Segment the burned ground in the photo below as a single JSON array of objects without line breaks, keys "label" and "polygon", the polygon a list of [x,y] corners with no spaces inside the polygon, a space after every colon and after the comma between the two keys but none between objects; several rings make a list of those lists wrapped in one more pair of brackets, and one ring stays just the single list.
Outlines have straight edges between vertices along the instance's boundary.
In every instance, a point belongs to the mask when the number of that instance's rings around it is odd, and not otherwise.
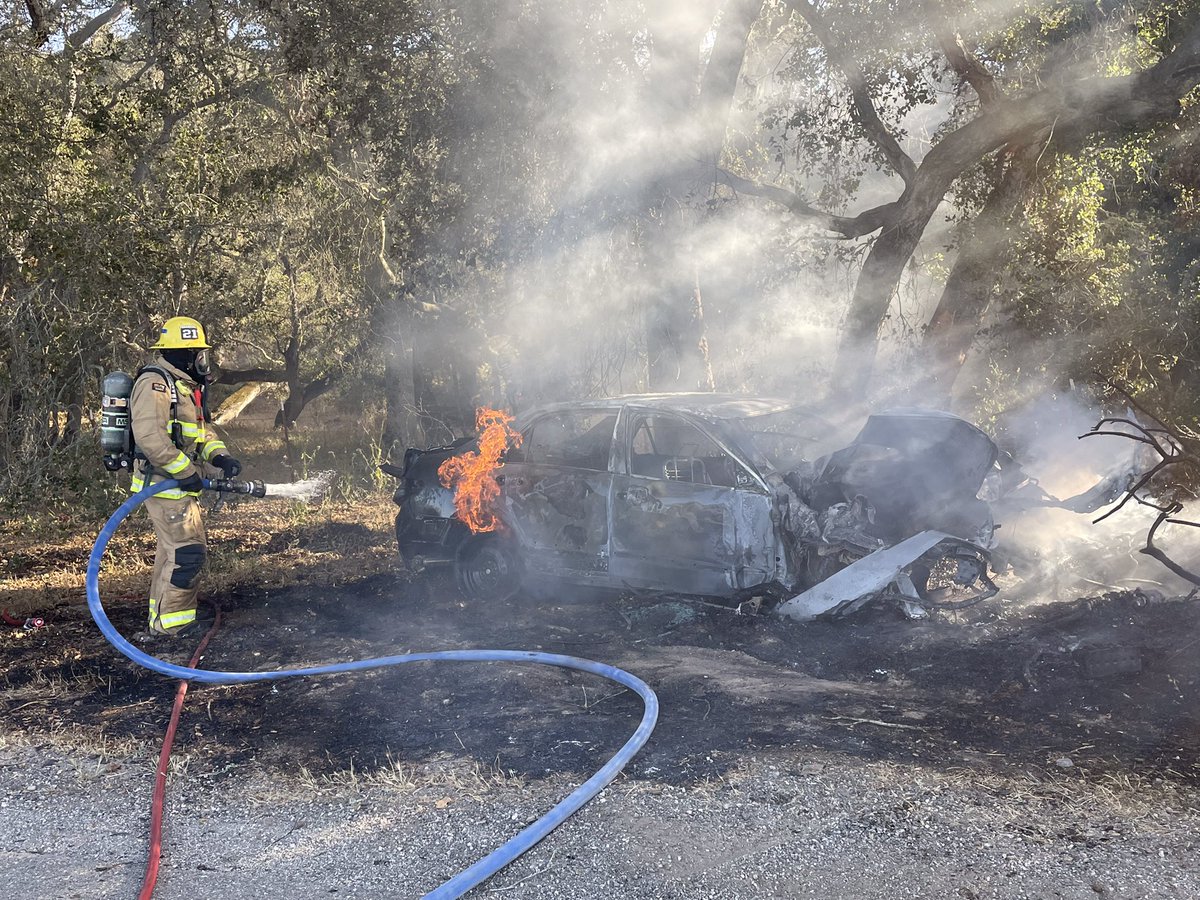
[{"label": "burned ground", "polygon": [[[1196,702],[1200,673],[1200,603],[1127,593],[1017,611],[996,600],[972,612],[913,623],[884,612],[837,623],[795,624],[769,617],[751,617],[681,599],[585,598],[476,604],[462,599],[448,586],[385,572],[342,585],[235,589],[220,597],[226,621],[202,664],[223,670],[264,670],[421,650],[466,648],[537,649],[603,660],[629,669],[655,687],[663,706],[658,729],[628,771],[633,777],[687,784],[720,776],[750,752],[800,760],[810,750],[960,770],[1076,772],[1099,781],[1130,776],[1190,783],[1200,778],[1200,716]],[[203,759],[217,777],[254,762],[273,770],[326,774],[448,759],[532,777],[590,773],[629,735],[641,712],[636,696],[591,676],[538,666],[418,664],[362,674],[233,687],[193,686],[176,747]],[[143,671],[115,654],[79,607],[60,607],[44,631],[3,634],[5,669],[0,688],[6,727],[34,734],[70,733],[157,742],[165,722],[174,683]],[[132,635],[144,614],[139,604],[124,602],[109,610],[118,629]],[[183,663],[190,647],[163,654]]]}]

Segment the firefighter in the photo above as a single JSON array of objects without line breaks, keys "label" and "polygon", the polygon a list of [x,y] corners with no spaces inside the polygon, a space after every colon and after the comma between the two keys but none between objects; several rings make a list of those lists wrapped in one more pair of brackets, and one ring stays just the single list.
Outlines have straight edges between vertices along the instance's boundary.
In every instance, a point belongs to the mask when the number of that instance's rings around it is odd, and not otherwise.
[{"label": "firefighter", "polygon": [[144,503],[156,531],[157,547],[149,597],[148,638],[166,635],[176,637],[199,630],[197,619],[198,582],[206,559],[206,537],[198,499],[202,486],[198,465],[208,462],[229,478],[239,475],[242,466],[229,452],[205,416],[204,390],[211,377],[211,348],[199,321],[177,315],[164,324],[157,342],[150,348],[158,353],[138,372],[130,397],[130,417],[135,442],[141,458],[135,465],[130,489],[135,493],[149,483],[175,478],[180,485],[151,498]]}]

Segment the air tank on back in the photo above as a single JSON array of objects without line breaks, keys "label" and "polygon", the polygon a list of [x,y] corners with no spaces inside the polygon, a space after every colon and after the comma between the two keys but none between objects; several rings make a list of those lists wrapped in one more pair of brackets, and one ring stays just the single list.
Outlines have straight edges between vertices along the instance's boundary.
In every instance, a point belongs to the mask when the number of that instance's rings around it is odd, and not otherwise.
[{"label": "air tank on back", "polygon": [[101,448],[103,452],[105,469],[116,471],[130,468],[133,461],[133,445],[130,415],[130,398],[134,381],[126,372],[114,371],[105,376],[102,382],[102,403],[99,434]]}]

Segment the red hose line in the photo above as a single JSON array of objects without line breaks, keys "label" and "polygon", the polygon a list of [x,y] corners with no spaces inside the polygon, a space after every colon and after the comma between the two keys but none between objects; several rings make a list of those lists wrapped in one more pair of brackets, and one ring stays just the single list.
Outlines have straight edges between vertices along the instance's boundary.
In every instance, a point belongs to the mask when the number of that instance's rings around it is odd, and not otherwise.
[{"label": "red hose line", "polygon": [[[164,815],[164,805],[168,765],[189,682],[181,679],[178,686],[159,758],[152,801],[149,855],[138,900],[151,900],[157,879],[162,846],[162,831]],[[188,665],[195,669],[210,640],[219,628],[221,621],[221,608],[209,603],[215,611],[214,621],[196,649]]]}]

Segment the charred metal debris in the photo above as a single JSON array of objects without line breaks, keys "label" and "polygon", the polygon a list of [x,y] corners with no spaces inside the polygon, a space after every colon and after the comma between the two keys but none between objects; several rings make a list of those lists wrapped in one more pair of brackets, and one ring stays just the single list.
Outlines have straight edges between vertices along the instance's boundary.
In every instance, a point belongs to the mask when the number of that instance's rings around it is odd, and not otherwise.
[{"label": "charred metal debris", "polygon": [[1112,473],[1089,491],[1063,501],[1048,495],[980,429],[958,416],[936,410],[894,409],[869,415],[854,440],[839,447],[834,427],[817,415],[785,401],[714,394],[663,394],[553,405],[530,411],[514,423],[522,442],[509,449],[496,472],[498,531],[476,535],[455,517],[454,493],[437,475],[447,457],[472,451],[471,439],[443,448],[406,451],[402,466],[384,465],[398,479],[396,533],[403,558],[414,571],[450,568],[464,593],[481,598],[580,587],[715,599],[741,611],[765,609],[796,620],[849,615],[869,604],[892,603],[916,619],[937,608],[961,610],[998,593],[990,575],[1006,565],[995,515],[1041,505],[1090,513],[1115,500],[1137,480],[1131,469]]}]

